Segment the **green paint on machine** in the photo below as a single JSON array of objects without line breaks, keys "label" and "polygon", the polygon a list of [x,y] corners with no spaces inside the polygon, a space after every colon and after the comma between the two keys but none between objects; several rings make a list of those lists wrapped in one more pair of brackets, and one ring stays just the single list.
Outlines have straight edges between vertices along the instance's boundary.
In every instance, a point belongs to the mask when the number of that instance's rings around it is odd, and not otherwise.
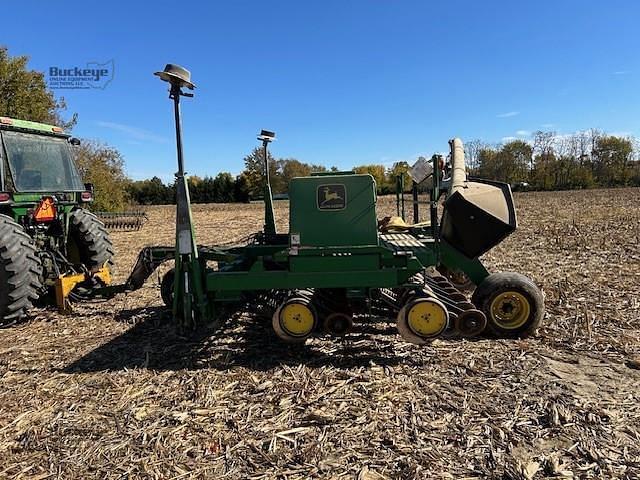
[{"label": "green paint on machine", "polygon": [[376,192],[375,181],[371,175],[348,174],[346,175],[301,177],[292,179],[289,186],[290,208],[290,231],[298,235],[300,247],[370,245],[378,245],[376,210]]}]

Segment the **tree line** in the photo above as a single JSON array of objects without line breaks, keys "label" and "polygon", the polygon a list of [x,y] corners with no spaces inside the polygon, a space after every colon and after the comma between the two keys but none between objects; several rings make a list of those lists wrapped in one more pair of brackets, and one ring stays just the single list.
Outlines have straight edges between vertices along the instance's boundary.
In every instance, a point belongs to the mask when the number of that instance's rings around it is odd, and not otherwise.
[{"label": "tree line", "polygon": [[[525,188],[533,190],[547,190],[626,186],[640,186],[640,168],[638,143],[635,138],[609,135],[595,129],[570,135],[559,135],[554,132],[536,132],[531,141],[515,140],[493,146],[476,139],[465,144],[465,154],[469,173],[474,176],[509,183],[516,188]],[[214,177],[188,177],[191,199],[195,203],[244,202],[262,197],[264,189],[264,163],[262,149],[257,148],[244,158],[245,170],[235,177],[225,171]],[[290,180],[296,177],[309,175],[313,172],[339,171],[336,167],[308,164],[293,158],[275,159],[269,154],[269,175],[273,194],[285,194]],[[173,203],[175,199],[175,188],[173,184],[164,184],[157,176],[149,180],[130,182],[127,186],[127,194],[134,203],[145,205]],[[354,172],[370,174],[375,178],[379,195],[394,193],[396,188],[396,177],[411,168],[407,162],[395,162],[390,168],[380,164],[371,164],[352,167]],[[406,176],[405,187],[408,191],[411,186],[410,177]]]},{"label": "tree line", "polygon": [[609,135],[596,128],[568,135],[560,135],[555,132],[536,132],[530,141],[513,140],[497,145],[489,145],[479,140],[468,142],[465,146],[468,167],[472,173],[482,178],[493,179],[519,186],[526,185],[528,189],[539,190],[578,189],[598,187],[640,186],[640,145],[635,137]]},{"label": "tree line", "polygon": [[[599,187],[640,186],[640,144],[634,137],[609,135],[599,130],[593,129],[568,135],[560,135],[555,132],[537,131],[529,141],[518,139],[492,145],[480,140],[472,140],[465,144],[466,163],[470,175],[505,182],[519,189],[539,190],[578,189]],[[221,173],[214,177],[190,177],[189,182],[192,200],[196,203],[221,202],[245,202],[251,199],[261,198],[264,186],[264,163],[262,150],[257,148],[244,158],[245,170],[235,177],[228,173]],[[311,165],[292,158],[274,159],[269,152],[269,173],[272,190],[275,194],[286,193],[289,181],[296,176],[307,176],[313,172],[338,171],[336,167],[327,168],[321,165]],[[158,177],[148,180],[132,182],[128,188],[130,198],[140,204],[161,204],[174,202],[175,190],[172,184],[164,185]],[[352,167],[354,172],[371,174],[376,181],[379,195],[395,193],[397,175],[407,172],[410,167],[408,162],[395,162],[390,168],[380,164],[371,164]],[[412,180],[406,175],[405,188],[410,189]]]},{"label": "tree line", "polygon": [[[189,176],[188,180],[191,202],[196,203],[212,203],[243,202],[263,198],[265,181],[264,170],[264,154],[262,148],[256,148],[244,158],[244,170],[235,177],[227,172],[222,172],[213,177]],[[286,194],[290,180],[296,177],[308,176],[315,172],[337,172],[338,168],[334,166],[328,168],[322,165],[309,164],[293,158],[274,158],[269,151],[269,178],[273,194]],[[166,204],[175,202],[175,183],[164,183],[158,176],[147,180],[131,181],[126,185],[126,193],[132,202],[141,205],[153,205]],[[367,173],[372,175],[376,181],[379,194],[395,193],[396,175],[407,171],[409,167],[407,162],[398,162],[391,168],[375,164],[356,166],[352,170],[357,173]]]}]

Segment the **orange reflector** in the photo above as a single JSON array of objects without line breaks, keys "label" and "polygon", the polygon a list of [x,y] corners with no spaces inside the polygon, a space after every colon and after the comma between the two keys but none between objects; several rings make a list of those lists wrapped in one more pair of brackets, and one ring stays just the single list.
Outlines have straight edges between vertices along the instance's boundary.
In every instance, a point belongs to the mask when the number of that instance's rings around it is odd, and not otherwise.
[{"label": "orange reflector", "polygon": [[52,127],[52,131],[58,133],[62,133],[63,131],[64,130],[60,127],[54,126]]},{"label": "orange reflector", "polygon": [[52,197],[45,197],[41,202],[36,209],[34,213],[34,219],[40,222],[44,222],[53,220],[56,216],[56,209]]},{"label": "orange reflector", "polygon": [[7,117],[0,117],[0,123],[5,124],[11,125],[13,123],[12,119],[11,119]]}]

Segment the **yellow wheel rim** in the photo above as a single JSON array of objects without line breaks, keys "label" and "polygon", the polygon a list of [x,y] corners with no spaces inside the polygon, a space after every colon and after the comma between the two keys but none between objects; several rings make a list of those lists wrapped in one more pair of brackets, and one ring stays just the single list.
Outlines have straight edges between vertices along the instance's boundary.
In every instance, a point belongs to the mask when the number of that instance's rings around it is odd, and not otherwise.
[{"label": "yellow wheel rim", "polygon": [[516,329],[522,327],[529,319],[531,311],[531,307],[530,303],[526,297],[520,293],[515,291],[507,291],[500,294],[491,302],[490,311],[493,322],[500,327],[506,329]]},{"label": "yellow wheel rim", "polygon": [[435,302],[426,299],[418,302],[410,308],[406,315],[409,328],[417,335],[424,337],[431,337],[439,334],[446,328],[447,322],[447,312],[442,306]]},{"label": "yellow wheel rim", "polygon": [[280,314],[280,324],[285,332],[293,336],[304,336],[308,334],[312,331],[314,324],[314,314],[308,306],[298,303],[290,303],[281,308]]}]

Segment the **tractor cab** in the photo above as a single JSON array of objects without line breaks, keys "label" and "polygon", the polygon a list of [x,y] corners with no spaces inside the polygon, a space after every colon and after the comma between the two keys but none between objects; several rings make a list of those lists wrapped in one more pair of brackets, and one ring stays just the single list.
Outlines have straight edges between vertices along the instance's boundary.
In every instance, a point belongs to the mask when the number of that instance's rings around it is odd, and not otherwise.
[{"label": "tractor cab", "polygon": [[47,235],[64,236],[62,225],[66,223],[65,215],[69,215],[73,209],[91,202],[93,198],[91,185],[84,185],[74,160],[72,146],[80,144],[78,140],[65,133],[60,127],[5,117],[0,117],[0,213],[10,217],[26,229],[32,231],[46,231]]},{"label": "tractor cab", "polygon": [[11,183],[16,192],[71,192],[84,190],[79,174],[73,162],[68,140],[63,137],[48,136],[12,131],[3,131],[2,135],[6,154],[5,171],[3,176],[7,178],[7,183]]},{"label": "tractor cab", "polygon": [[51,197],[56,203],[79,204],[91,200],[91,194],[84,185],[73,158],[72,145],[79,143],[76,139],[72,138],[59,127],[33,122],[0,117],[0,137],[1,141],[0,156],[0,204],[19,206],[40,202],[44,197]]}]

